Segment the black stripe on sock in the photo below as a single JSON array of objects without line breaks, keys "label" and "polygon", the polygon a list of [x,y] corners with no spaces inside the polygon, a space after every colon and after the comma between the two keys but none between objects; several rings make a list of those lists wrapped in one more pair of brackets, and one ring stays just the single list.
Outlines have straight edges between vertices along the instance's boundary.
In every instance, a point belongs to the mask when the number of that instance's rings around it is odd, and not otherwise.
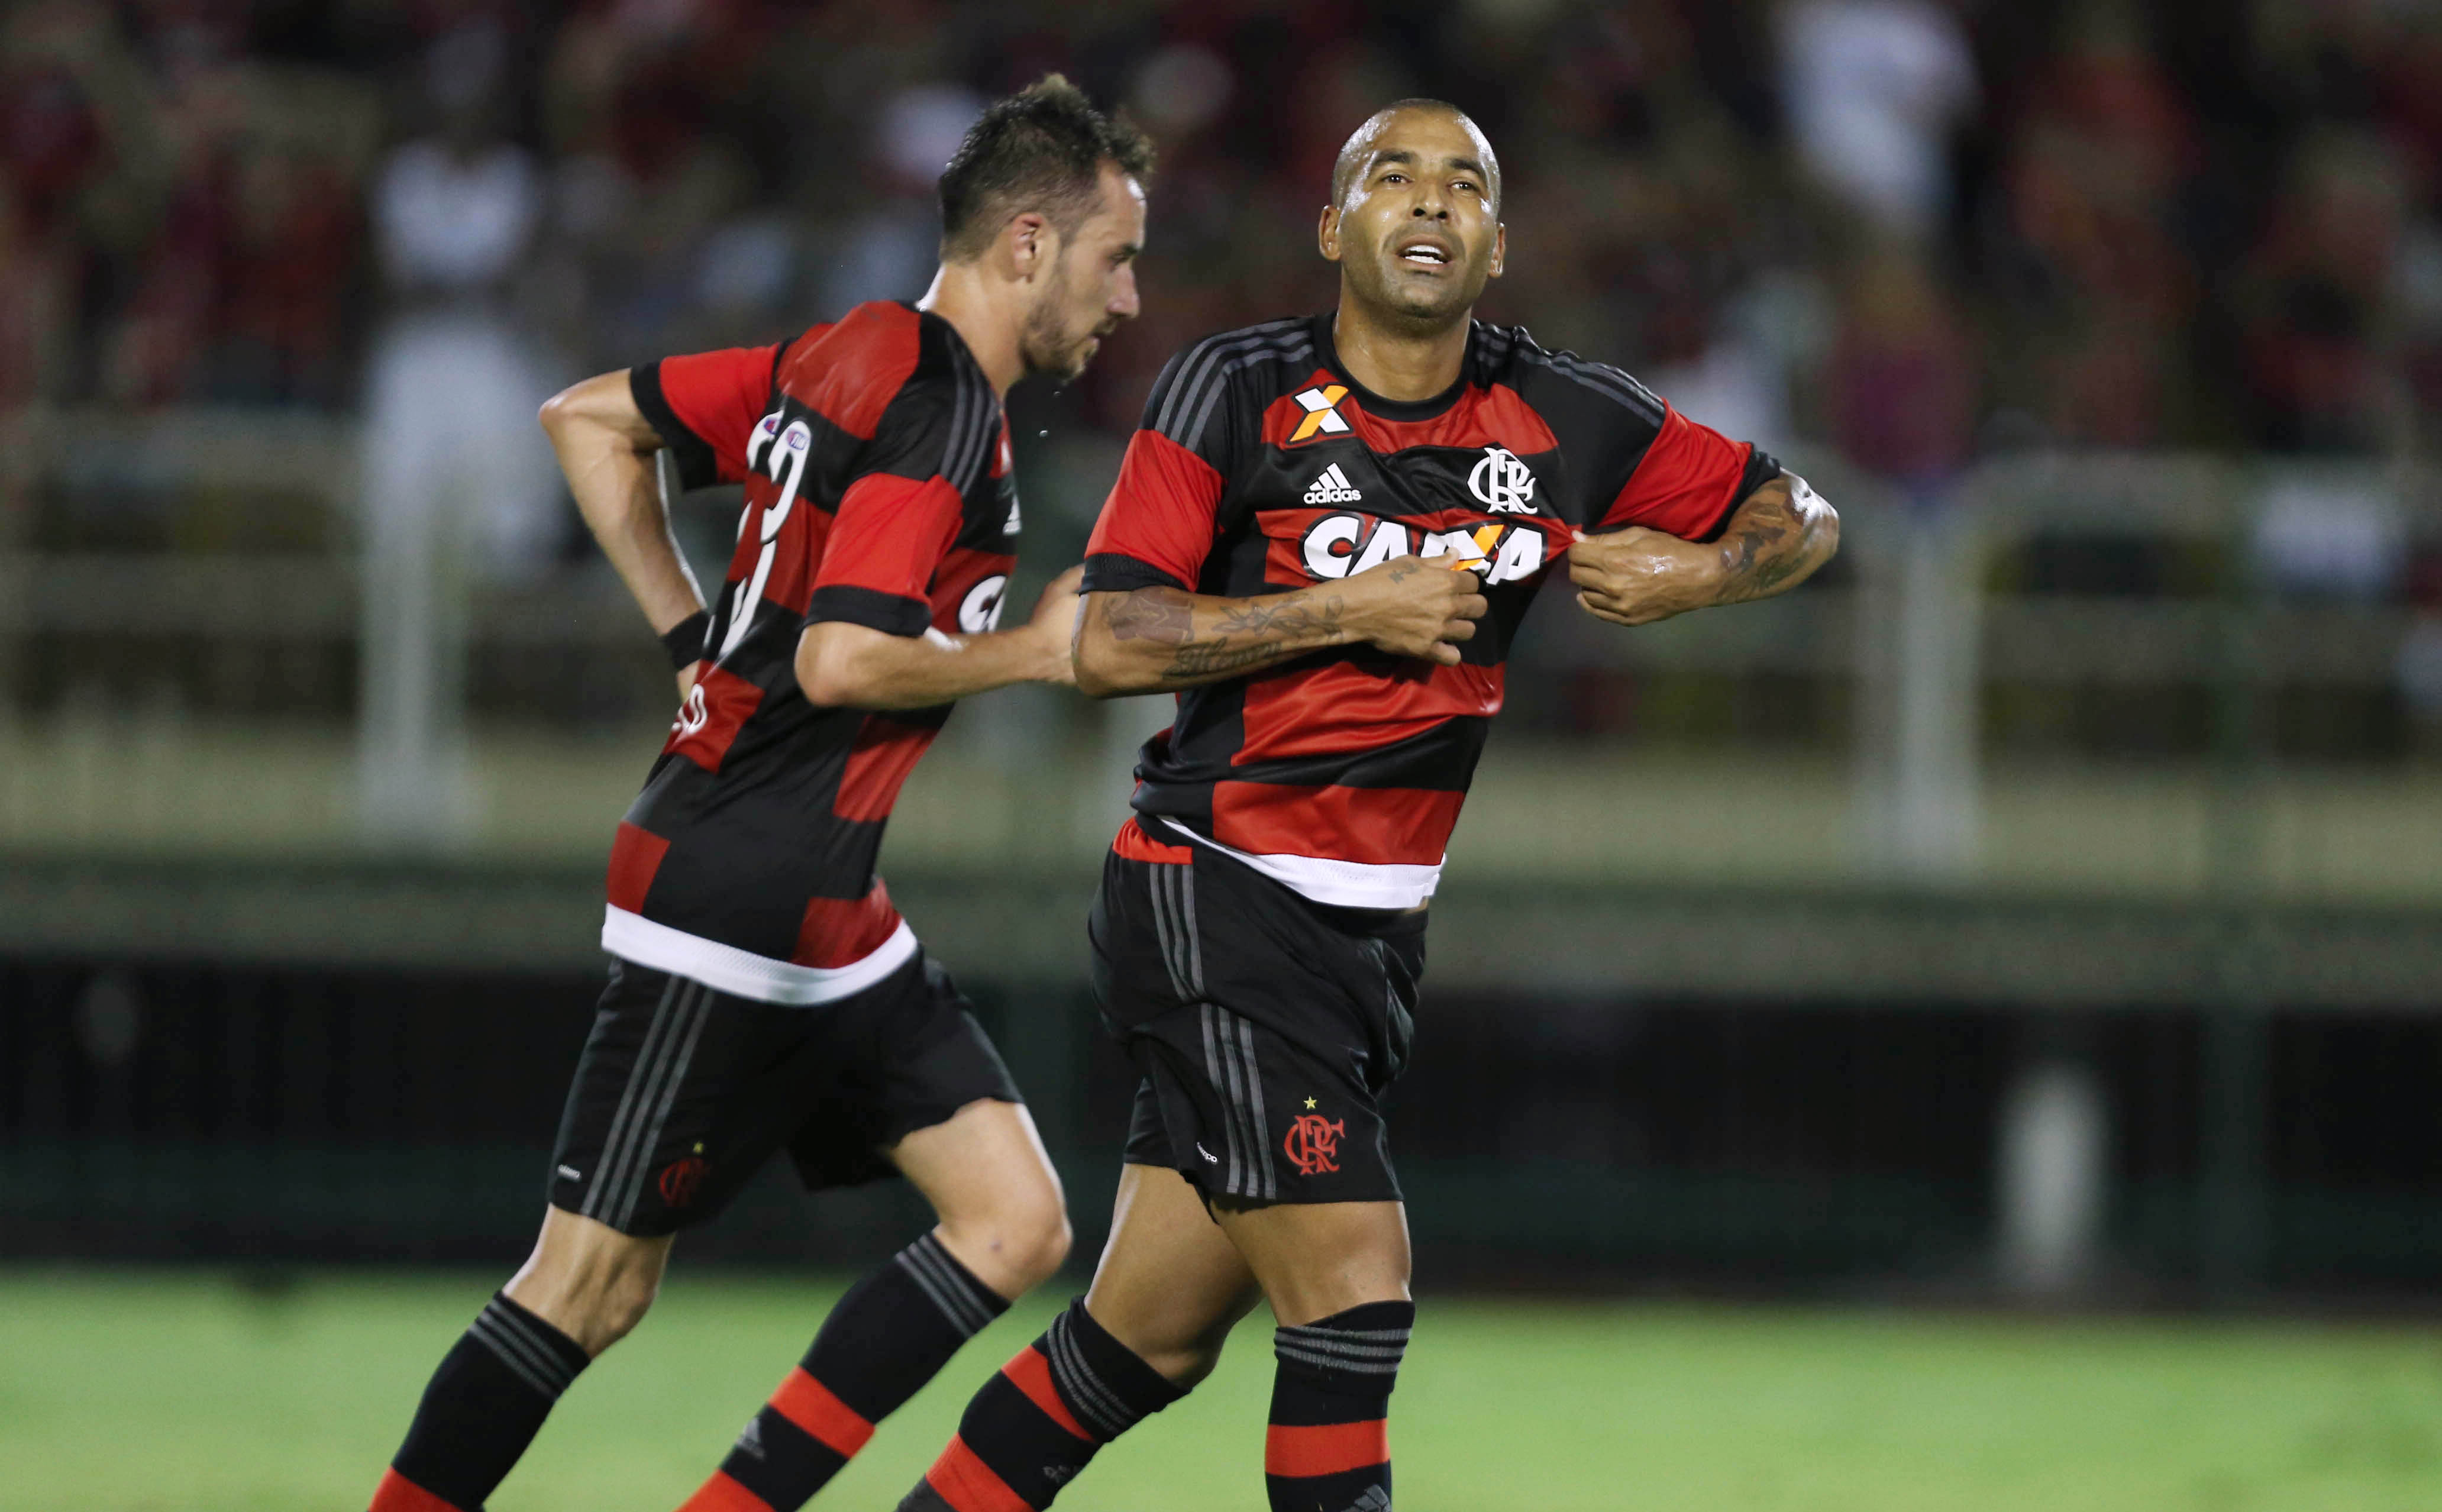
[{"label": "black stripe on sock", "polygon": [[720,1468],[779,1512],[792,1512],[845,1467],[847,1459],[794,1425],[768,1405],[752,1418]]}]

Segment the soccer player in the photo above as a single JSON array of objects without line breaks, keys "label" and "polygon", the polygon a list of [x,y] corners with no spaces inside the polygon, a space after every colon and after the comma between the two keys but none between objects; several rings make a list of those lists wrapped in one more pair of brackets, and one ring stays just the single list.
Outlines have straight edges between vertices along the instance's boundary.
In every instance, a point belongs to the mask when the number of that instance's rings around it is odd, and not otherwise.
[{"label": "soccer player", "polygon": [[1076,650],[1079,686],[1096,696],[1177,691],[1176,721],[1143,747],[1132,816],[1112,848],[1089,929],[1104,1016],[1143,1069],[1110,1237],[1089,1292],[974,1397],[953,1440],[901,1512],[1002,1512],[1047,1506],[1103,1444],[1177,1398],[1213,1368],[1226,1332],[1263,1295],[1279,1324],[1265,1472],[1276,1512],[1389,1512],[1388,1403],[1413,1321],[1407,1231],[1379,1102],[1410,1056],[1429,897],[1502,690],[1504,657],[1540,584],[1563,558],[1585,610],[1622,626],[1768,595],[1801,581],[1835,550],[1833,512],[1770,457],[1689,421],[1617,369],[1540,349],[1523,332],[1473,322],[1470,310],[1504,259],[1500,168],[1485,137],[1453,106],[1412,99],[1376,114],[1341,150],[1318,238],[1341,276],[1337,313],[1260,324],[1191,346],[1158,378],[1089,546]]},{"label": "soccer player", "polygon": [[[777,346],[678,356],[587,380],[551,400],[541,416],[585,518],[680,667],[681,713],[612,845],[603,938],[610,975],[565,1106],[536,1250],[443,1361],[373,1503],[374,1512],[474,1512],[513,1466],[575,1375],[639,1322],[654,1296],[675,1232],[712,1218],[769,1157],[784,1148],[809,1189],[903,1175],[932,1202],[940,1223],[850,1289],[688,1509],[759,1512],[801,1504],[970,1337],[1063,1262],[1069,1238],[1059,1183],[1008,1072],[940,967],[928,959],[874,871],[882,832],[900,788],[959,697],[1023,682],[1070,683],[1075,571],[1053,582],[1022,628],[996,630],[1020,520],[1001,398],[1026,373],[1073,379],[1138,301],[1132,263],[1142,242],[1149,145],[1055,75],[983,112],[940,178],[942,265],[920,302],[869,302]],[[652,454],[666,447],[687,485],[743,482],[744,513],[723,592],[708,611],[668,532]]]}]

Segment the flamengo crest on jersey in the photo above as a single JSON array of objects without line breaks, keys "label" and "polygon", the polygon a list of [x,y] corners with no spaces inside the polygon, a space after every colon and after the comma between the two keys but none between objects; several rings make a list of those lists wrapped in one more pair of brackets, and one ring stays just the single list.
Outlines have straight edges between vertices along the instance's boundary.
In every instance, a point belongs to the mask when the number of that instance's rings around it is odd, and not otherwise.
[{"label": "flamengo crest on jersey", "polygon": [[1486,446],[1484,456],[1468,473],[1468,491],[1491,511],[1532,514],[1537,512],[1533,500],[1538,483],[1531,468],[1507,449],[1498,446]]},{"label": "flamengo crest on jersey", "polygon": [[1338,464],[1327,466],[1303,496],[1303,501],[1308,504],[1354,503],[1361,501],[1362,493],[1350,483]]}]

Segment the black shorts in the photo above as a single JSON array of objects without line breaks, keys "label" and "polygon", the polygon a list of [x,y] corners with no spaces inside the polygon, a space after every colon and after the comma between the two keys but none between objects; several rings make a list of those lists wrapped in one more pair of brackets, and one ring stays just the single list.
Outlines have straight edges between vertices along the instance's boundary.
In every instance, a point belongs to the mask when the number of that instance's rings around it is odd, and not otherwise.
[{"label": "black shorts", "polygon": [[1400,1199],[1388,1150],[1381,1098],[1407,1064],[1424,960],[1425,914],[1333,907],[1313,902],[1209,846],[1156,842],[1133,820],[1107,861],[1089,926],[1097,989],[1106,1027],[1128,1047],[1143,1073],[1124,1157],[1130,1163],[1175,1166],[1209,1198],[1232,1206]]},{"label": "black shorts", "polygon": [[546,1193],[550,1204],[635,1236],[662,1236],[718,1214],[775,1151],[785,1147],[808,1190],[863,1183],[896,1172],[883,1152],[915,1130],[938,1124],[975,1100],[1022,1101],[1005,1066],[943,969],[920,954],[887,978],[848,998],[815,1006],[781,1006],[728,994],[691,979],[616,958],[566,1103]]}]

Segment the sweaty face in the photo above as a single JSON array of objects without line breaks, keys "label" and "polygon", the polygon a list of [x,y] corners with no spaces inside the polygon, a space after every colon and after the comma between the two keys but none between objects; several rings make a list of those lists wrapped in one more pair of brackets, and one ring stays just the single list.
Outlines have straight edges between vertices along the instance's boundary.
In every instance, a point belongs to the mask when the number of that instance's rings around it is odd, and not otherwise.
[{"label": "sweaty face", "polygon": [[1340,264],[1344,282],[1356,297],[1396,318],[1420,325],[1440,325],[1463,317],[1500,270],[1504,243],[1492,197],[1490,149],[1465,118],[1444,111],[1412,109],[1391,113],[1367,123],[1348,146],[1357,169],[1340,204],[1325,210],[1321,233],[1323,255]]},{"label": "sweaty face", "polygon": [[1106,165],[1103,174],[1101,206],[1061,246],[1028,313],[1021,347],[1028,371],[1066,384],[1081,375],[1098,351],[1102,338],[1139,311],[1133,264],[1144,242],[1145,196],[1137,182]]}]

